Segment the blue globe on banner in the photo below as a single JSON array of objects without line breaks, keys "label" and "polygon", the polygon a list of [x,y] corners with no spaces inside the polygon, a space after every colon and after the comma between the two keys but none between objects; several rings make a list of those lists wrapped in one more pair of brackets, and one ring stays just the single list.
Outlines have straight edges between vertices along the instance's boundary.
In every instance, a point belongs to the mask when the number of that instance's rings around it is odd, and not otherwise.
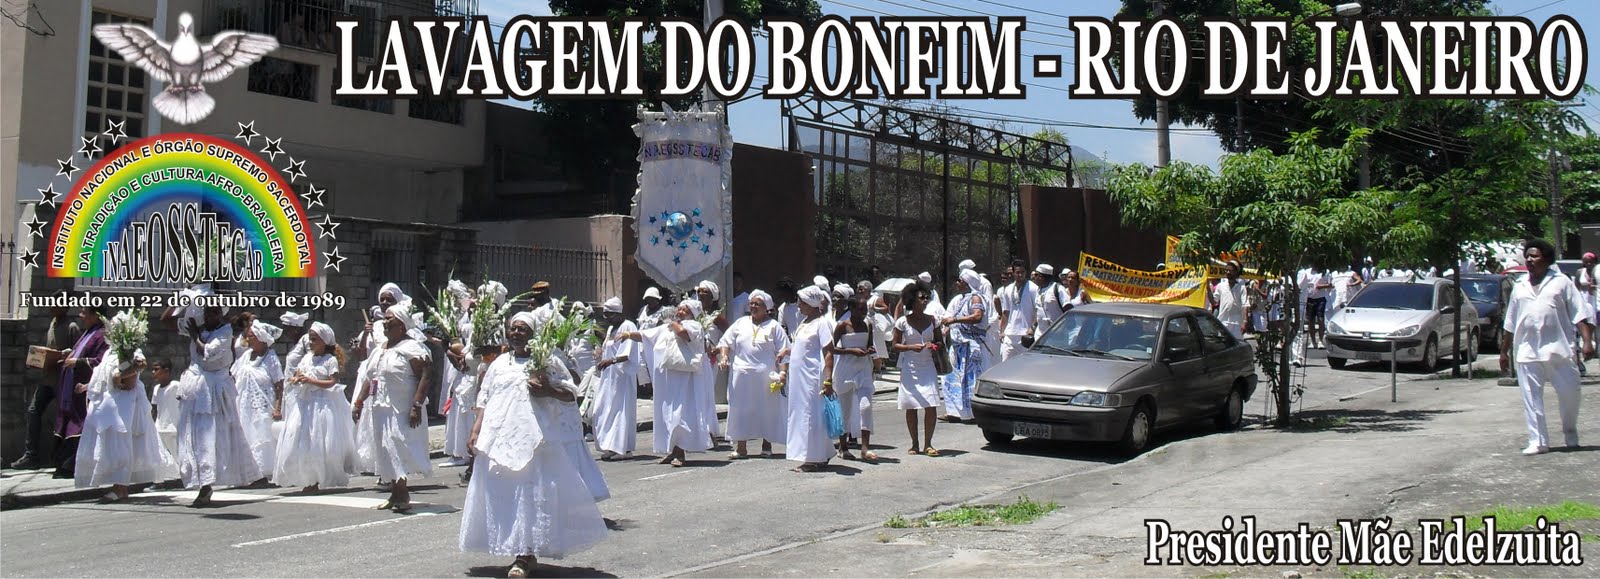
[{"label": "blue globe on banner", "polygon": [[665,225],[667,232],[673,239],[681,241],[689,238],[694,233],[694,223],[688,215],[680,211],[671,213],[667,216]]}]

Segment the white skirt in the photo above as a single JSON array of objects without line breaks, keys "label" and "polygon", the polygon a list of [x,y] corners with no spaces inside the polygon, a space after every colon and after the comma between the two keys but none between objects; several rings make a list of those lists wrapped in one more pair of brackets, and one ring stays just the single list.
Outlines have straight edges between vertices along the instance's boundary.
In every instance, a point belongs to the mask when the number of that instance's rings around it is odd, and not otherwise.
[{"label": "white skirt", "polygon": [[116,484],[125,485],[153,482],[161,479],[169,469],[170,457],[163,451],[151,412],[151,407],[142,385],[129,390],[111,390],[90,401],[76,456],[75,485],[81,488]]},{"label": "white skirt", "polygon": [[570,459],[595,501],[602,501],[610,497],[609,489],[595,459],[590,453],[582,435],[583,424],[577,403],[559,402],[559,425],[562,444]]},{"label": "white skirt", "polygon": [[446,455],[459,458],[464,458],[470,455],[468,443],[476,417],[475,409],[476,391],[470,396],[455,396],[450,403],[451,406],[446,416],[444,451]]},{"label": "white skirt", "polygon": [[560,444],[544,444],[537,450],[532,461],[520,471],[512,471],[496,465],[481,453],[475,458],[474,469],[462,510],[458,547],[465,552],[484,552],[500,556],[533,555],[537,557],[556,559],[588,549],[605,538],[608,530],[594,499],[587,490],[568,454]]},{"label": "white skirt", "polygon": [[272,398],[271,385],[258,386],[246,383],[239,383],[237,404],[239,420],[258,471],[264,475],[272,473],[276,467],[277,461],[276,447],[282,428],[281,422],[272,419]]},{"label": "white skirt", "polygon": [[288,486],[308,486],[314,484],[333,487],[348,486],[356,464],[354,429],[351,419],[351,405],[344,395],[344,385],[336,385],[330,389],[304,385],[292,399],[294,403],[285,410],[282,432],[277,447],[277,460],[272,480],[278,484]]},{"label": "white skirt", "polygon": [[[184,399],[180,400],[177,423],[176,458],[179,474],[187,489],[211,485],[238,486],[251,483],[264,476],[255,461],[238,419],[233,389],[226,372],[212,372],[209,376],[190,371],[181,380]],[[192,393],[200,389],[207,390],[208,395],[197,400]]]},{"label": "white skirt", "polygon": [[898,408],[902,410],[911,410],[937,407],[939,404],[938,377],[935,373],[931,352],[902,352],[900,357],[901,373],[897,400]]},{"label": "white skirt", "polygon": [[594,414],[592,424],[596,447],[600,450],[618,453],[629,453],[634,451],[637,443],[637,387],[634,379],[626,376],[617,365],[602,371],[593,392],[588,393],[593,399]]},{"label": "white skirt", "polygon": [[388,482],[415,476],[428,476],[432,474],[432,466],[429,460],[428,437],[428,426],[425,420],[416,428],[409,426],[409,408],[403,412],[391,407],[367,407],[361,419],[368,424],[360,425],[370,431],[360,436],[357,452],[360,467],[365,471],[374,473],[382,481]]},{"label": "white skirt", "polygon": [[783,443],[786,437],[788,399],[779,392],[774,392],[770,390],[769,367],[751,370],[734,369],[731,373],[728,392],[729,408],[727,427],[727,438],[732,441],[745,441],[761,439],[773,443]]}]

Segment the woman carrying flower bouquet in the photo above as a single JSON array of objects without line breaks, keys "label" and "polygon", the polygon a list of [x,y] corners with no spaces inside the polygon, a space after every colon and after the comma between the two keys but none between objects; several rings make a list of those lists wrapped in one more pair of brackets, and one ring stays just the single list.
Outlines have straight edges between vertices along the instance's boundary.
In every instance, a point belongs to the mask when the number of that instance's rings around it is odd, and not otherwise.
[{"label": "woman carrying flower bouquet", "polygon": [[[937,418],[936,413],[939,405],[938,376],[933,358],[936,352],[935,335],[940,329],[938,321],[924,311],[930,300],[928,289],[908,284],[906,292],[910,304],[905,313],[896,323],[893,349],[901,354],[898,363],[901,368],[898,407],[905,411],[906,423],[911,440],[910,453],[938,456],[940,452],[931,444]],[[919,443],[916,414],[919,409],[923,412],[923,435]]]},{"label": "woman carrying flower bouquet", "polygon": [[559,404],[575,400],[574,391],[547,380],[550,375],[561,376],[567,371],[551,356],[547,370],[530,375],[527,369],[534,356],[529,344],[539,323],[532,312],[522,312],[513,317],[506,334],[512,350],[491,363],[484,374],[478,400],[484,405],[472,432],[475,474],[470,481],[463,508],[458,546],[463,551],[516,557],[506,576],[526,577],[537,563],[537,557],[560,558],[589,548],[606,537],[608,527],[563,442]]},{"label": "woman carrying flower bouquet", "polygon": [[728,394],[729,411],[727,426],[727,438],[737,446],[729,459],[748,458],[747,441],[761,439],[761,456],[771,456],[772,443],[785,441],[787,402],[781,387],[773,388],[775,371],[778,366],[778,354],[790,346],[788,333],[769,313],[774,301],[767,293],[756,289],[749,296],[748,316],[739,318],[721,338],[719,345],[721,368],[730,371]]},{"label": "woman carrying flower bouquet", "polygon": [[353,425],[349,419],[352,409],[344,394],[345,386],[337,383],[338,373],[346,362],[345,354],[337,344],[333,330],[325,323],[315,322],[308,333],[309,346],[286,383],[286,389],[295,395],[284,397],[292,402],[283,414],[283,430],[277,448],[278,454],[273,479],[279,485],[304,487],[302,492],[316,492],[323,486],[343,487],[348,485],[355,468],[356,457]]},{"label": "woman carrying flower bouquet", "polygon": [[148,327],[143,316],[123,312],[114,317],[108,325],[106,334],[111,346],[95,369],[87,385],[88,410],[76,458],[75,485],[81,489],[111,484],[113,489],[102,497],[103,502],[121,501],[129,497],[129,484],[156,482],[167,467],[169,458],[163,452],[152,414],[151,405],[139,376],[147,364],[140,348],[147,341]]},{"label": "woman carrying flower bouquet", "polygon": [[431,351],[421,342],[416,320],[412,315],[407,301],[387,308],[381,323],[386,345],[371,364],[370,373],[372,384],[361,390],[353,405],[352,419],[359,424],[368,403],[372,406],[369,416],[372,434],[358,450],[360,461],[383,481],[391,481],[390,498],[375,508],[404,513],[412,508],[406,479],[415,475],[427,476],[433,472],[428,453],[428,430],[424,418],[425,401],[430,387]]}]

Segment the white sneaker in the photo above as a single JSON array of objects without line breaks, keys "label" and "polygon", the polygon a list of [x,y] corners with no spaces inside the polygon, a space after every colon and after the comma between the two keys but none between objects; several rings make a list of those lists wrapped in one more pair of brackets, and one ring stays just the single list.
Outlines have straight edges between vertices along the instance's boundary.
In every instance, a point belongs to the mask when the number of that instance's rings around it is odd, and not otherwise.
[{"label": "white sneaker", "polygon": [[1544,446],[1540,446],[1533,444],[1531,444],[1523,450],[1521,454],[1530,456],[1535,455],[1543,454],[1549,451],[1548,447]]}]

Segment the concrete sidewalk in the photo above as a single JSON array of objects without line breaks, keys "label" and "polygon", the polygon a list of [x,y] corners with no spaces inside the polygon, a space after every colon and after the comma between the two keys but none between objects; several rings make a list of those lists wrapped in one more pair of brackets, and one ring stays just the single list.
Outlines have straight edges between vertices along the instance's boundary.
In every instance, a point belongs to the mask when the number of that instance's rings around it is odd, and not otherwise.
[{"label": "concrete sidewalk", "polygon": [[[35,470],[20,470],[8,469],[0,470],[0,510],[54,504],[64,502],[96,500],[107,491],[107,487],[76,488],[73,479],[53,479],[53,468]],[[429,432],[430,456],[432,460],[444,459],[445,422],[441,419],[430,421]],[[650,432],[653,428],[653,400],[640,398],[637,416],[637,432]],[[892,392],[898,388],[898,374],[890,372],[880,376],[875,383],[875,393]],[[725,420],[728,412],[727,404],[717,404],[717,415],[720,420]],[[132,485],[132,492],[140,492],[151,485]]]},{"label": "concrete sidewalk", "polygon": [[[674,573],[692,576],[935,576],[1174,576],[1432,576],[1600,576],[1600,556],[1579,567],[1487,567],[1245,566],[1212,567],[1145,565],[1148,540],[1145,520],[1164,519],[1174,531],[1221,531],[1224,517],[1254,516],[1257,531],[1295,531],[1300,522],[1329,532],[1338,557],[1337,520],[1388,517],[1418,540],[1418,520],[1477,514],[1497,506],[1526,507],[1558,504],[1568,500],[1600,504],[1595,475],[1600,469],[1600,388],[1585,387],[1580,429],[1587,446],[1530,457],[1519,454],[1526,441],[1520,390],[1498,386],[1496,376],[1477,380],[1427,379],[1399,383],[1399,402],[1391,404],[1387,387],[1300,413],[1301,427],[1283,430],[1255,425],[1235,433],[1217,433],[1205,427],[1164,435],[1165,444],[1124,463],[1102,450],[1025,442],[978,451],[1035,454],[1039,460],[1086,459],[1111,463],[1086,472],[1039,481],[1021,481],[1010,491],[974,498],[966,504],[1003,504],[1025,496],[1037,502],[1056,501],[1062,508],[1030,524],[998,527],[892,528],[878,524]],[[1600,550],[1600,518],[1560,524],[1584,537],[1583,547]],[[1562,443],[1553,394],[1545,395],[1554,445]],[[954,506],[906,503],[908,519]]]}]

